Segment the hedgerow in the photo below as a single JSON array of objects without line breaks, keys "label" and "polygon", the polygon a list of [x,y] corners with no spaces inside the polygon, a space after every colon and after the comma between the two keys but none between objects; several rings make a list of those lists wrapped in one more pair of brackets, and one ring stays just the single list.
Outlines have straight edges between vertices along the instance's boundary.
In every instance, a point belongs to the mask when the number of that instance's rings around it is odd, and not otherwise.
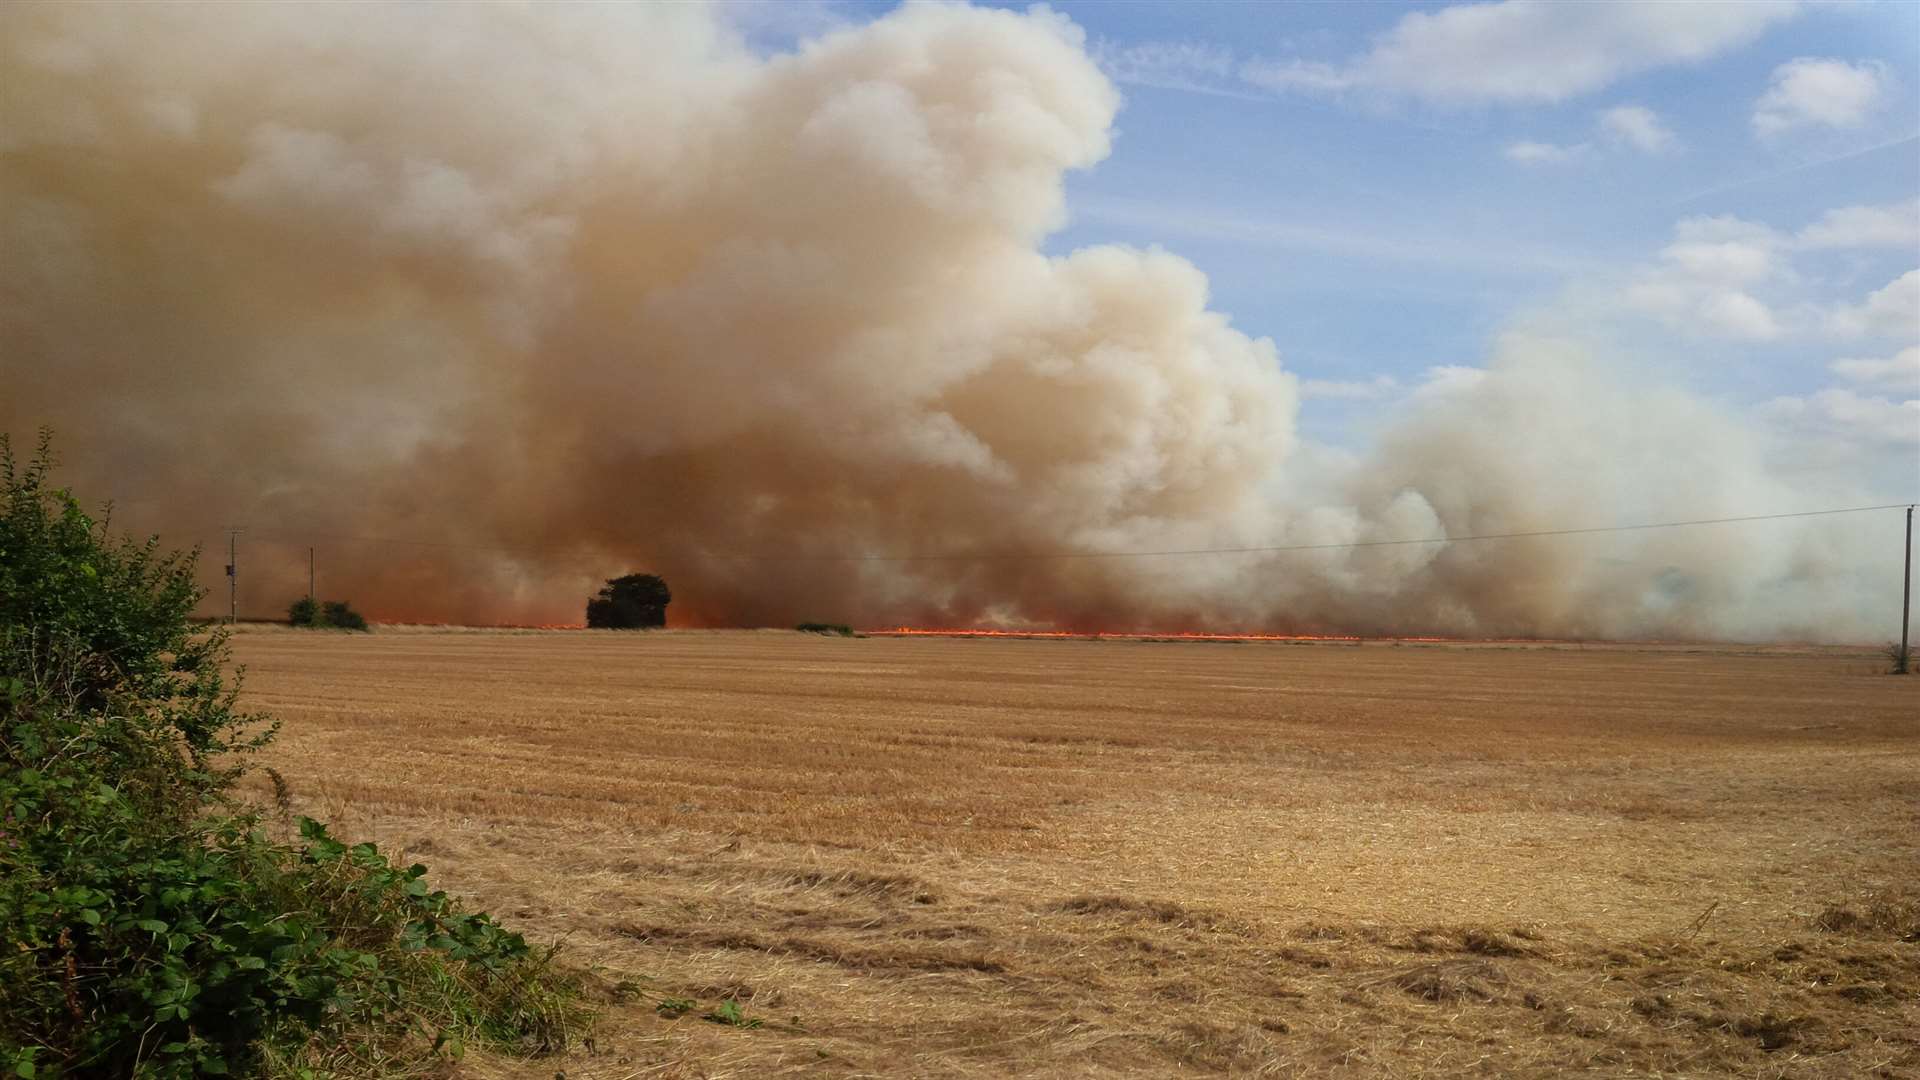
[{"label": "hedgerow", "polygon": [[47,439],[23,467],[0,434],[0,1076],[390,1076],[424,1072],[472,1043],[527,1054],[559,1050],[589,1018],[572,981],[543,950],[427,885],[425,866],[395,867],[371,845],[342,843],[317,822],[299,818],[296,836],[236,797],[234,785],[276,729],[266,718],[239,711],[224,631],[193,626],[195,556],[115,538],[66,491],[52,487]]}]

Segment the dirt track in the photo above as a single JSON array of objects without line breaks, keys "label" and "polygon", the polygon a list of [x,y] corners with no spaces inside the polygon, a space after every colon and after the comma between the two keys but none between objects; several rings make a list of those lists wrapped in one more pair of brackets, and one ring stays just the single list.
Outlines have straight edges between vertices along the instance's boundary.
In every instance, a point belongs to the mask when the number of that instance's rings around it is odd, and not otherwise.
[{"label": "dirt track", "polygon": [[[538,936],[560,937],[618,998],[592,1054],[530,1065],[469,1060],[469,1074],[585,1077],[815,1075],[1161,1075],[1171,1072],[1430,1075],[1628,1073],[1843,1076],[1920,1074],[1920,943],[1920,806],[1920,681],[1881,676],[1872,655],[1841,650],[1392,646],[829,638],[782,633],[380,633],[366,638],[249,631],[236,638],[252,704],[287,722],[272,758],[306,810],[431,864],[437,878]],[[768,1026],[748,1031],[655,1014],[659,997],[739,1001]]]}]

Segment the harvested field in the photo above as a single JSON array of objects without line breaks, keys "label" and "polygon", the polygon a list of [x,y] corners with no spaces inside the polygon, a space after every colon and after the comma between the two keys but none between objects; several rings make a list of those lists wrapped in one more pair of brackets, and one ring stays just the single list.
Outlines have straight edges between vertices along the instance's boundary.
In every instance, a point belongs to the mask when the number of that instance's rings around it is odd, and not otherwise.
[{"label": "harvested field", "polygon": [[[1920,1076],[1920,680],[1885,677],[1867,651],[1669,647],[1490,647],[832,638],[778,632],[243,634],[249,703],[286,721],[270,757],[303,810],[432,865],[436,878],[590,967],[609,1011],[591,1051],[535,1063],[467,1059],[461,1075],[589,1078],[806,1076],[1398,1075]],[[749,1030],[700,1020],[726,998],[765,1024]],[[676,1019],[656,1008],[664,998],[698,1003]]]}]

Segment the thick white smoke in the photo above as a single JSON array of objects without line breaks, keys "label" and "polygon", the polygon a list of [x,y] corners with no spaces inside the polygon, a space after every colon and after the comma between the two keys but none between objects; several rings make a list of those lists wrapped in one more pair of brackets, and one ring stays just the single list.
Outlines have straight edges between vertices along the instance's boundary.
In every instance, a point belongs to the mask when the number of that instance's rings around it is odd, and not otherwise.
[{"label": "thick white smoke", "polygon": [[[675,622],[1046,623],[1076,627],[1241,628],[1577,635],[1859,636],[1880,602],[1865,601],[1834,530],[1782,528],[1198,557],[1067,558],[1077,553],[1330,543],[1796,507],[1808,499],[1769,477],[1753,437],[1696,400],[1606,380],[1560,345],[1511,339],[1479,381],[1430,391],[1372,459],[1331,471],[1298,460],[1295,388],[1270,342],[1248,338],[1207,306],[1207,279],[1178,256],[1110,246],[1049,258],[1039,244],[1063,219],[1062,175],[1103,158],[1119,99],[1062,16],[918,4],[771,59],[753,57],[708,10],[678,5],[15,5],[0,10],[0,431],[53,426],[77,488],[123,497],[122,521],[185,539],[245,523],[250,580],[249,609],[266,612],[301,593],[305,543],[325,549],[326,596],[345,595],[378,616],[503,621],[574,621],[596,576],[656,569],[676,588]],[[446,545],[374,545],[369,535]]]}]

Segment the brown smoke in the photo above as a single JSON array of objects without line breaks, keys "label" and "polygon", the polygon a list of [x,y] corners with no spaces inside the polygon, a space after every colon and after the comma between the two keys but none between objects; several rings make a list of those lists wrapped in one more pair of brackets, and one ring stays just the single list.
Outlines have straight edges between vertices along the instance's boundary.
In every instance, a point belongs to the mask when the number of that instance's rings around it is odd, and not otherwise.
[{"label": "brown smoke", "polygon": [[1062,175],[1104,157],[1119,96],[1087,57],[1078,29],[1060,16],[919,4],[772,59],[753,57],[708,10],[684,6],[8,5],[0,14],[0,431],[53,426],[77,489],[121,497],[120,522],[173,539],[218,542],[221,525],[243,524],[244,610],[265,614],[304,592],[305,545],[322,549],[322,595],[348,597],[380,618],[575,622],[596,577],[649,568],[673,583],[676,624],[1037,622],[1079,628],[1243,628],[1578,635],[1846,636],[1861,633],[1863,604],[1831,531],[1803,528],[1194,557],[1070,558],[1085,553],[1327,543],[1802,507],[1807,501],[1768,476],[1753,438],[1697,401],[1609,382],[1550,344],[1512,340],[1478,383],[1431,391],[1369,461],[1334,470],[1303,460],[1295,439],[1296,388],[1273,350],[1208,309],[1205,276],[1175,255],[1107,246],[1050,259],[1038,245],[1063,220]]}]

